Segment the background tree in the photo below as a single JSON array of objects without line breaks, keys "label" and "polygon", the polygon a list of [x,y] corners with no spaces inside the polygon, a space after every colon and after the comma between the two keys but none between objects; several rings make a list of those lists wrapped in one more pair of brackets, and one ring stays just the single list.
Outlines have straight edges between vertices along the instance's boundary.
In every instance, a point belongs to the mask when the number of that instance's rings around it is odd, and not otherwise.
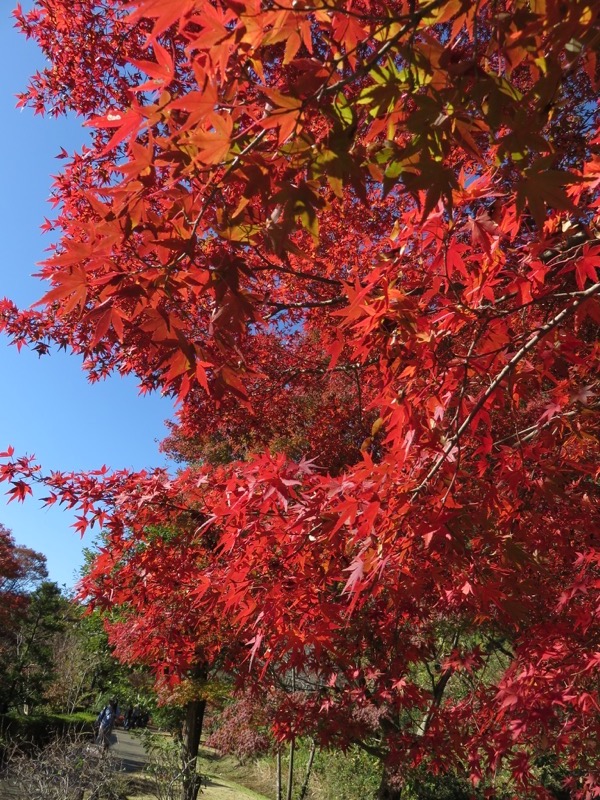
[{"label": "background tree", "polygon": [[[208,561],[207,548],[197,541],[189,513],[186,520],[181,519],[178,528],[147,527],[142,536],[131,537],[126,546],[117,553],[109,539],[103,548],[104,559],[99,553],[82,579],[82,591],[90,594],[86,587],[97,587],[101,582],[104,589],[96,594],[91,606],[102,619],[114,654],[123,662],[148,668],[155,676],[159,701],[180,712],[172,715],[181,723],[179,733],[183,800],[194,800],[201,784],[196,767],[207,699],[213,694],[212,682],[225,663],[227,652],[246,653],[228,619],[218,611],[213,615],[205,608],[200,612],[194,598],[198,590],[198,578]],[[165,590],[163,577],[166,566],[171,572],[170,586]],[[106,592],[113,594],[110,603]]]},{"label": "background tree", "polygon": [[[10,708],[40,697],[34,686],[37,681],[32,672],[37,673],[38,678],[43,670],[43,647],[38,648],[48,631],[47,625],[52,625],[49,617],[48,596],[59,591],[55,585],[44,582],[47,575],[45,556],[30,549],[16,544],[10,532],[0,524],[0,673],[2,677],[0,689],[0,710],[4,713]],[[29,689],[25,691],[25,684],[29,684]]]},{"label": "background tree", "polygon": [[43,702],[46,689],[53,679],[54,666],[53,655],[54,635],[65,628],[69,604],[56,583],[44,581],[27,598],[27,612],[23,617],[14,637],[14,647],[9,657],[9,662],[5,678],[8,695],[12,706],[21,706],[27,710]]},{"label": "background tree", "polygon": [[131,670],[120,663],[113,655],[99,614],[87,612],[85,606],[71,599],[65,615],[63,626],[52,636],[50,644],[52,668],[51,680],[44,693],[47,704],[54,710],[69,714],[78,710],[101,707],[112,697],[119,698],[121,708],[133,699],[137,704],[139,699],[131,681]]}]

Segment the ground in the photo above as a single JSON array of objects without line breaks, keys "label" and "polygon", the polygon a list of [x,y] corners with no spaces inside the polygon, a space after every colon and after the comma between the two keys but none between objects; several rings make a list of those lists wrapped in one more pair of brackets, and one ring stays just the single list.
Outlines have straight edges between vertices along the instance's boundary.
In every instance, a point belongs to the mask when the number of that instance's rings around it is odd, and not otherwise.
[{"label": "ground", "polygon": [[[261,785],[261,776],[250,768],[241,766],[232,758],[221,758],[213,751],[202,747],[199,769],[203,777],[202,789],[198,800],[268,800],[266,796],[255,790],[263,788],[268,792],[271,787],[270,776],[264,776]],[[111,753],[120,763],[127,776],[128,792],[129,800],[156,800],[156,795],[151,793],[151,782],[143,773],[148,758],[138,737],[121,729],[115,729],[111,737]],[[14,784],[0,781],[0,800],[24,800],[23,795]],[[90,742],[89,749],[97,756],[100,752],[98,746]],[[249,783],[252,789],[241,783]]]},{"label": "ground", "polygon": [[[212,751],[202,748],[200,769],[204,778],[200,800],[266,800],[265,796],[236,782],[235,778],[242,780],[250,775],[243,767],[239,767],[230,759],[221,759]],[[113,755],[121,760],[124,770],[129,774],[142,772],[146,761],[146,755],[138,738],[130,733],[117,728],[112,735],[111,748]],[[131,800],[154,800],[151,795],[143,793],[143,780],[139,780],[139,794],[132,795]],[[225,773],[228,777],[222,777],[221,772]]]}]

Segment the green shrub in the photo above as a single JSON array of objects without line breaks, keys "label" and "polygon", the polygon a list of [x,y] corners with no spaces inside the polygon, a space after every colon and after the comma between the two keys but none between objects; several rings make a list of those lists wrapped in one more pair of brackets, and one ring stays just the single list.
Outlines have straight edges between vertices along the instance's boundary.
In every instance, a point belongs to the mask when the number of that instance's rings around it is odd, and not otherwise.
[{"label": "green shrub", "polygon": [[65,736],[72,733],[93,733],[94,715],[84,712],[80,712],[72,714],[57,714],[43,713],[24,715],[12,712],[0,716],[0,738],[3,740],[30,745],[38,747],[48,743],[52,739],[58,736]]},{"label": "green shrub", "polygon": [[[314,776],[311,782],[311,797],[332,800],[352,800],[372,798],[376,796],[381,778],[381,765],[379,761],[355,746],[344,753],[340,751],[332,750],[317,752],[314,767]],[[298,762],[300,768],[305,761],[304,754],[299,753]]]}]

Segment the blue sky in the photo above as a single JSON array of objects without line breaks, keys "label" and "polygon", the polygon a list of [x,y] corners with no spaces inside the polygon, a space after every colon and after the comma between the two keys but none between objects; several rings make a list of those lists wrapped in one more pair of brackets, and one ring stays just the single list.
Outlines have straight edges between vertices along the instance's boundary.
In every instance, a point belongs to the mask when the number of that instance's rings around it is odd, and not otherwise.
[{"label": "blue sky", "polygon": [[[158,451],[158,442],[167,434],[163,421],[174,413],[170,401],[157,395],[140,397],[135,380],[116,377],[90,386],[77,357],[59,352],[40,359],[34,351],[19,352],[0,336],[0,451],[12,444],[17,454],[34,454],[46,470],[85,470],[103,466],[137,469],[165,464],[164,458]],[[22,306],[29,306],[45,293],[46,285],[31,277],[51,240],[40,233],[39,227],[52,212],[47,202],[53,175],[59,171],[62,162],[55,159],[62,146],[70,152],[78,148],[88,135],[75,120],[42,118],[27,110],[16,110],[15,95],[26,86],[28,76],[44,62],[34,43],[26,41],[14,28],[8,3],[0,10],[0,102],[0,255],[0,297],[7,296]],[[36,500],[4,505],[3,484],[0,488],[0,522],[11,529],[17,542],[31,547],[47,555],[50,578],[71,588],[82,562],[82,548],[92,540],[88,535],[83,542],[70,527],[74,521],[73,512],[42,508]]]}]

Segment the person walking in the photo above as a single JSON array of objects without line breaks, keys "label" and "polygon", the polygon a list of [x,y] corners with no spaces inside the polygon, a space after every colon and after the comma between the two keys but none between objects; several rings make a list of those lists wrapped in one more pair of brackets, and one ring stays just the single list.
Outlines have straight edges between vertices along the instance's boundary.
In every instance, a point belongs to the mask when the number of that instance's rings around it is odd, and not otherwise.
[{"label": "person walking", "polygon": [[116,700],[112,699],[100,712],[97,718],[96,722],[98,726],[98,733],[96,739],[96,744],[101,745],[104,750],[108,750],[110,743],[110,737],[116,720],[118,704]]},{"label": "person walking", "polygon": [[129,705],[125,712],[123,722],[123,727],[125,731],[129,730],[132,726],[132,721],[133,713],[134,709],[132,705]]}]

